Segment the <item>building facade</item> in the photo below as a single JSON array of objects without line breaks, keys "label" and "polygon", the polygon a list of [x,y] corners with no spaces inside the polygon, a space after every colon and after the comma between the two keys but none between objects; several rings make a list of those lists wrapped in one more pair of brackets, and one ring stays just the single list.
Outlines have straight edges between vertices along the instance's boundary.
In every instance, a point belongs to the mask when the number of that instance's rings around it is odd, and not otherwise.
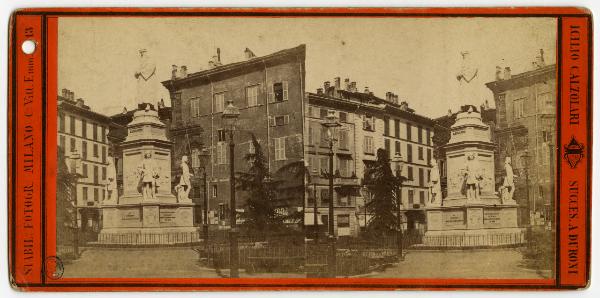
[{"label": "building facade", "polygon": [[[252,134],[255,135],[266,157],[268,167],[273,179],[280,182],[281,187],[290,189],[303,187],[303,177],[297,173],[293,174],[288,172],[296,164],[302,164],[303,152],[302,144],[305,62],[305,45],[300,46],[260,57],[249,55],[247,49],[245,61],[227,64],[222,63],[218,54],[209,61],[209,69],[189,74],[185,66],[174,66],[172,78],[161,83],[170,91],[172,106],[171,138],[174,143],[173,159],[179,162],[184,155],[190,156],[191,166],[197,176],[205,170],[207,177],[207,184],[209,219],[210,224],[224,227],[229,225],[228,208],[236,208],[240,214],[245,210],[247,193],[236,191],[236,206],[230,206],[229,138],[221,119],[222,113],[229,101],[239,108],[240,114],[237,130],[234,135],[236,172],[245,172],[248,168],[248,163],[245,157],[256,149],[252,145]],[[302,192],[282,191],[278,202],[282,208],[281,213],[294,211],[284,207],[301,208],[303,200]],[[204,187],[194,187],[199,192],[203,192]]]},{"label": "building facade", "polygon": [[334,79],[334,83],[325,82],[323,88],[319,88],[316,93],[307,93],[307,102],[305,126],[308,130],[305,136],[305,155],[311,175],[311,184],[307,186],[306,198],[305,225],[314,226],[314,203],[318,202],[318,218],[323,220],[317,224],[327,225],[328,181],[321,175],[328,170],[326,141],[323,136],[326,132],[321,125],[329,111],[334,111],[342,127],[337,129],[334,150],[334,168],[336,172],[334,200],[334,230],[338,236],[355,235],[368,224],[370,216],[364,205],[371,197],[365,184],[365,171],[376,161],[376,153],[379,148],[385,149],[392,158],[397,152],[403,157],[404,165],[401,175],[407,179],[402,185],[402,204],[405,230],[423,230],[425,222],[423,210],[429,197],[428,189],[433,147],[433,120],[417,114],[404,102],[399,102],[398,96],[388,91],[385,99],[377,97],[366,87],[364,91],[358,92],[355,82],[345,79],[343,86],[339,77]]},{"label": "building facade", "polygon": [[496,80],[485,85],[493,92],[496,107],[497,119],[497,124],[495,133],[498,146],[496,169],[504,169],[504,162],[506,157],[510,157],[516,173],[516,184],[515,197],[524,212],[521,216],[521,221],[528,221],[526,212],[529,207],[534,223],[540,223],[546,219],[550,220],[553,213],[552,207],[554,203],[554,188],[556,151],[556,65],[544,65],[539,55],[537,61],[533,63],[533,69],[519,74],[511,75],[510,68],[506,68],[503,72],[497,71]]},{"label": "building facade", "polygon": [[[77,195],[78,223],[83,231],[98,232],[100,228],[101,216],[98,207],[107,196],[106,189],[107,161],[109,148],[107,135],[109,130],[110,118],[93,111],[84,102],[81,98],[75,99],[74,92],[67,89],[62,89],[62,93],[58,97],[58,144],[64,151],[70,172],[81,174],[76,187]],[[81,161],[79,169],[75,160],[78,156]]]}]

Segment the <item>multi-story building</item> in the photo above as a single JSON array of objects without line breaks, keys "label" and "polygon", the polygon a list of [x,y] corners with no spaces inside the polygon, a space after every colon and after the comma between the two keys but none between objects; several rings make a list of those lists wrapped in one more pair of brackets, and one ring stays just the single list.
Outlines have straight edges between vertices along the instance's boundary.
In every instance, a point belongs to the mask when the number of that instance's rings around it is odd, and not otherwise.
[{"label": "multi-story building", "polygon": [[[511,157],[513,166],[517,175],[515,197],[523,211],[527,212],[527,200],[529,200],[532,214],[539,220],[544,215],[554,214],[552,209],[554,198],[555,159],[556,129],[556,65],[544,65],[543,52],[540,52],[531,70],[518,74],[511,74],[510,68],[498,69],[496,73],[496,80],[485,84],[493,92],[496,107],[497,123],[495,134],[498,147],[496,166],[501,172],[504,168],[505,157]],[[527,220],[527,213],[522,213],[521,220]]]},{"label": "multi-story building", "polygon": [[[62,94],[58,96],[58,144],[64,150],[69,170],[80,174],[77,184],[77,196],[78,222],[83,231],[98,232],[101,221],[100,217],[99,206],[102,201],[107,195],[105,187],[106,183],[108,146],[107,136],[110,120],[109,118],[93,111],[84,102],[81,98],[75,99],[74,92],[67,89],[62,89]],[[81,162],[78,170],[74,157],[81,157]]]},{"label": "multi-story building", "polygon": [[364,92],[358,92],[355,82],[345,79],[343,88],[339,77],[334,79],[334,84],[327,82],[314,93],[308,93],[305,125],[308,131],[305,135],[305,154],[311,174],[311,184],[307,188],[306,199],[305,224],[314,226],[314,209],[310,208],[318,200],[318,218],[323,220],[317,224],[327,225],[327,216],[328,184],[321,174],[327,171],[328,159],[324,138],[325,130],[320,124],[329,111],[333,110],[338,118],[341,125],[336,135],[334,167],[336,171],[334,202],[334,224],[337,235],[357,235],[361,227],[365,227],[370,217],[364,205],[371,197],[364,184],[365,170],[375,162],[377,149],[384,148],[392,158],[397,153],[401,153],[405,164],[402,175],[409,180],[404,182],[402,190],[404,222],[407,229],[422,229],[425,219],[423,213],[424,206],[429,197],[428,187],[431,164],[433,120],[417,114],[409,108],[407,102],[398,102],[398,96],[388,91],[385,99],[376,97],[366,86]]},{"label": "multi-story building", "polygon": [[[303,111],[305,76],[305,45],[298,46],[261,57],[254,56],[251,51],[245,50],[247,60],[223,65],[218,54],[209,63],[209,69],[189,74],[187,68],[174,66],[172,78],[161,83],[169,90],[172,104],[171,138],[174,143],[173,159],[179,162],[184,154],[190,156],[192,167],[197,174],[203,167],[207,173],[209,201],[209,219],[211,224],[229,225],[228,208],[236,208],[241,213],[246,205],[247,193],[236,191],[236,206],[230,206],[229,151],[227,133],[221,119],[222,113],[230,100],[240,111],[238,128],[234,135],[235,149],[235,166],[237,172],[245,172],[248,168],[247,154],[255,151],[251,138],[252,133],[256,136],[266,157],[267,165],[272,177],[283,188],[294,189],[303,187],[303,176],[287,172],[296,164],[302,164],[303,154],[302,142],[303,124]],[[279,206],[291,206],[295,208],[302,206],[302,192],[279,189]],[[210,157],[209,162],[202,162],[207,153]],[[286,209],[281,212],[291,211]]]}]

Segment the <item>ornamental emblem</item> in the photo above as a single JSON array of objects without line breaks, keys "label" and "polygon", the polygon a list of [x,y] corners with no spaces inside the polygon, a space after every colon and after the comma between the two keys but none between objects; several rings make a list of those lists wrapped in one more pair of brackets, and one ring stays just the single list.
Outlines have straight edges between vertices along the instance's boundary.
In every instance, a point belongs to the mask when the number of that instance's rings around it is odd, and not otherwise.
[{"label": "ornamental emblem", "polygon": [[584,148],[585,148],[583,144],[578,142],[575,138],[573,135],[569,143],[569,144],[563,146],[565,151],[563,157],[569,164],[572,169],[576,168],[576,167],[579,162],[584,156],[583,152]]}]

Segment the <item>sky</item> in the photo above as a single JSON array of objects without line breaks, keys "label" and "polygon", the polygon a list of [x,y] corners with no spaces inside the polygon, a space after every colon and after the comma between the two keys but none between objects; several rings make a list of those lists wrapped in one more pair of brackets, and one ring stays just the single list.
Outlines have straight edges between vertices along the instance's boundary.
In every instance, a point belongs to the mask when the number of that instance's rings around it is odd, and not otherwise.
[{"label": "sky", "polygon": [[446,115],[449,108],[456,111],[458,104],[459,84],[456,77],[461,65],[461,51],[469,51],[479,74],[470,84],[473,96],[480,102],[488,100],[493,107],[493,94],[484,84],[494,80],[496,65],[510,66],[514,75],[532,69],[531,63],[540,50],[544,50],[546,63],[555,63],[556,22],[554,18],[283,18],[192,17],[154,18],[119,18],[63,17],[59,19],[58,62],[58,87],[73,90],[77,98],[81,97],[93,110],[109,115],[120,113],[124,108],[133,109],[136,86],[134,73],[138,66],[138,49],[145,47],[157,66],[157,101],[161,98],[170,106],[168,91],[159,83],[171,77],[171,65],[187,65],[189,74],[208,68],[207,62],[219,47],[223,64],[242,61],[246,46],[259,57],[306,43],[306,92],[312,92],[337,76],[356,81],[360,92],[367,86],[377,96],[385,98],[385,92],[392,91],[420,114],[433,118]]}]

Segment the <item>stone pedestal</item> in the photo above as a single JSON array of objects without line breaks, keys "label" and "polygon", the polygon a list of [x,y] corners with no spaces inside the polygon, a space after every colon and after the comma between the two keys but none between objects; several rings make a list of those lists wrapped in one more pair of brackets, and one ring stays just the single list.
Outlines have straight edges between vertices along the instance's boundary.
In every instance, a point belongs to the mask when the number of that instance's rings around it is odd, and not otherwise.
[{"label": "stone pedestal", "polygon": [[[182,243],[199,241],[199,229],[193,226],[193,205],[192,201],[178,202],[172,192],[171,181],[171,142],[166,138],[165,125],[159,120],[157,112],[151,109],[137,110],[134,114],[132,122],[128,124],[128,136],[122,145],[123,157],[123,181],[124,195],[118,198],[118,202],[108,201],[102,206],[103,218],[103,227],[99,236],[99,242],[106,244],[142,245],[154,245]],[[139,173],[139,167],[144,157],[148,152],[152,157],[154,171],[159,175],[154,181],[156,189],[153,198],[144,198],[141,192],[141,177]]]},{"label": "stone pedestal", "polygon": [[[468,112],[458,113],[456,122],[451,128],[451,139],[445,147],[446,151],[448,196],[442,200],[442,206],[428,206],[426,211],[427,229],[423,241],[423,245],[431,247],[478,247],[512,245],[523,243],[525,239],[524,231],[517,226],[517,206],[513,203],[507,203],[503,204],[495,192],[494,165],[494,145],[491,141],[490,128],[482,122],[480,114],[471,107]],[[477,194],[473,197],[468,197],[465,191],[466,175],[467,171],[477,177]],[[469,156],[473,159],[468,163]]]}]

